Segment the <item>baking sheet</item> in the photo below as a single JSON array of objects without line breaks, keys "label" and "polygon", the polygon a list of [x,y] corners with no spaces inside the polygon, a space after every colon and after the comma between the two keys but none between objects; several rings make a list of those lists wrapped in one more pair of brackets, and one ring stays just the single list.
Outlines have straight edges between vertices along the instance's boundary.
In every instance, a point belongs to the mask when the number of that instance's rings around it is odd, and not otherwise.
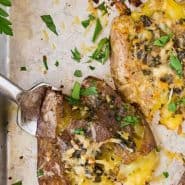
[{"label": "baking sheet", "polygon": [[[46,82],[58,87],[62,84],[64,87],[64,92],[69,93],[74,81],[81,81],[82,79],[76,78],[73,74],[76,69],[81,69],[83,73],[83,78],[90,75],[105,79],[109,84],[113,86],[113,83],[110,74],[109,61],[104,66],[96,62],[86,63],[90,54],[96,46],[91,42],[93,26],[87,31],[81,26],[80,21],[86,19],[89,13],[90,12],[86,11],[90,9],[88,1],[84,0],[27,0],[14,0],[11,12],[11,19],[13,23],[14,36],[10,42],[10,58],[9,69],[10,79],[17,83],[23,88],[28,89],[38,82]],[[9,107],[8,147],[7,164],[7,178],[11,177],[7,184],[10,185],[22,179],[23,185],[38,185],[36,174],[37,154],[37,140],[33,137],[24,132],[16,126],[16,113],[17,109],[16,105],[12,104]],[[157,176],[161,175],[163,171],[169,171],[170,177],[168,180],[162,179],[161,182],[152,182],[151,185],[175,185],[179,178],[178,174],[182,174],[184,170],[182,162],[175,160],[169,160],[161,151],[161,165],[154,174]],[[49,14],[54,18],[59,36],[55,35],[47,29],[39,16]],[[71,59],[71,54],[70,50],[75,48],[76,46],[84,55],[83,59],[80,64]],[[101,35],[101,38],[109,35],[111,19],[118,14],[114,11],[109,18],[108,25]],[[154,125],[153,131],[159,135],[165,131],[169,132],[165,128]],[[42,59],[45,54],[48,59],[48,64],[49,70],[45,71]],[[158,137],[158,142],[165,146],[165,139],[167,138]],[[173,143],[171,147],[176,152],[182,152],[175,147],[176,143]],[[20,67],[26,66],[29,71],[20,71]],[[107,24],[108,17],[102,19],[102,24]],[[89,65],[95,66],[96,70],[93,71],[89,69]],[[182,143],[185,148],[185,139],[182,137]],[[57,68],[55,65],[56,60],[60,62]],[[179,136],[175,136],[176,140]],[[172,179],[172,177],[177,177]]]}]

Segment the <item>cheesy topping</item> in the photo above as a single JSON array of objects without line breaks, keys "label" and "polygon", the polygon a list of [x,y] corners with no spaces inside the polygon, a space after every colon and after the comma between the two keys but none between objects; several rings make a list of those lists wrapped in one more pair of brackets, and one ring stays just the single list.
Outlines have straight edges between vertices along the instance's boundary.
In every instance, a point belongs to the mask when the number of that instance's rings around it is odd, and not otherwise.
[{"label": "cheesy topping", "polygon": [[[131,16],[124,16],[119,19],[114,26],[113,29],[118,29],[120,33],[128,35],[127,41],[129,44],[129,60],[131,61],[124,64],[127,72],[124,77],[128,78],[127,83],[122,85],[123,81],[119,81],[121,85],[120,89],[131,102],[136,102],[140,105],[149,122],[157,110],[161,109],[161,118],[160,122],[171,129],[177,130],[185,118],[184,115],[184,109],[185,103],[181,101],[184,97],[184,74],[185,50],[185,5],[177,3],[173,0],[155,1],[149,0],[138,9],[131,14]],[[172,112],[169,107],[172,102],[176,108],[174,108]],[[173,94],[169,94],[173,88]],[[171,96],[171,100],[169,103],[169,96]]]},{"label": "cheesy topping", "polygon": [[[76,135],[74,140],[71,143],[73,147],[69,149],[63,154],[62,159],[65,163],[65,168],[68,175],[72,180],[72,185],[93,185],[98,183],[102,185],[118,185],[123,183],[127,185],[143,185],[151,179],[153,171],[158,163],[158,157],[154,150],[146,156],[140,157],[132,163],[127,165],[123,164],[121,156],[116,155],[114,151],[114,144],[121,144],[121,141],[118,139],[110,139],[106,141],[98,143],[92,141],[84,136],[80,135]],[[78,141],[78,144],[75,143],[75,140]]]}]

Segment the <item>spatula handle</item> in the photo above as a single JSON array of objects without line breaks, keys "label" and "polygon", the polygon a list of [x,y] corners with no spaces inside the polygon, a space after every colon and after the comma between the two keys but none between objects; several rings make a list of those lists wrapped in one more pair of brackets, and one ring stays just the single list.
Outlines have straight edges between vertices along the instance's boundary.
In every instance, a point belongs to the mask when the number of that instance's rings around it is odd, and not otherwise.
[{"label": "spatula handle", "polygon": [[5,96],[11,100],[12,100],[17,103],[17,98],[18,96],[23,90],[18,86],[12,82],[4,76],[1,73],[0,76],[0,93]]}]

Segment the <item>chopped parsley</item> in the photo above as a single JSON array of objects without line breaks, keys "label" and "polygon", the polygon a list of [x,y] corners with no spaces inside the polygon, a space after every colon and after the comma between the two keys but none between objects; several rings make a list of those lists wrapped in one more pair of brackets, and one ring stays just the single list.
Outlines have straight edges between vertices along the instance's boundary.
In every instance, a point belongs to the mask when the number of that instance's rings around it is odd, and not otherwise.
[{"label": "chopped parsley", "polygon": [[103,38],[103,40],[102,38],[98,44],[98,47],[97,48],[92,55],[91,58],[103,64],[108,60],[110,53],[110,43],[108,38]]},{"label": "chopped parsley", "polygon": [[176,71],[177,75],[179,75],[181,77],[183,73],[183,68],[181,62],[176,55],[172,54],[170,56],[170,67],[174,70]]},{"label": "chopped parsley", "polygon": [[108,13],[107,6],[106,7],[105,2],[104,2],[100,4],[97,8],[102,11],[103,16],[104,15]]},{"label": "chopped parsley", "polygon": [[170,102],[168,105],[168,110],[171,112],[176,112],[178,108],[178,106],[183,105],[185,105],[185,98],[184,97],[180,99],[175,102]]},{"label": "chopped parsley", "polygon": [[71,97],[76,100],[79,100],[80,98],[80,94],[81,86],[79,82],[75,82],[74,86],[73,87]]},{"label": "chopped parsley", "polygon": [[18,182],[11,184],[14,185],[22,185],[22,181],[18,181]]},{"label": "chopped parsley", "polygon": [[0,9],[0,16],[7,17],[9,16],[7,12],[1,8]]},{"label": "chopped parsley", "polygon": [[57,35],[58,35],[55,24],[51,16],[52,15],[42,15],[41,18],[46,25],[51,31]]},{"label": "chopped parsley", "polygon": [[79,100],[77,100],[71,97],[66,97],[65,99],[67,100],[70,105],[75,105],[79,104]]},{"label": "chopped parsley", "polygon": [[55,65],[57,68],[59,66],[59,62],[60,61],[56,60]]},{"label": "chopped parsley", "polygon": [[120,122],[122,118],[121,116],[117,115],[116,114],[115,119],[116,121]]},{"label": "chopped parsley", "polygon": [[37,172],[37,177],[40,177],[44,175],[44,171],[42,169],[38,169]]},{"label": "chopped parsley", "polygon": [[160,152],[161,148],[158,146],[155,147],[156,152]]},{"label": "chopped parsley", "polygon": [[96,24],[93,36],[92,41],[95,42],[102,31],[103,29],[102,25],[99,18],[98,19],[97,17]]},{"label": "chopped parsley", "polygon": [[0,0],[0,4],[4,5],[5,6],[11,6],[11,0]]},{"label": "chopped parsley", "polygon": [[183,104],[185,105],[185,97],[184,97],[179,100],[177,102],[178,105]]},{"label": "chopped parsley", "polygon": [[95,67],[94,66],[90,66],[88,67],[92,70],[95,70]]},{"label": "chopped parsley", "polygon": [[46,70],[50,69],[48,68],[47,57],[45,56],[43,56],[43,63]]},{"label": "chopped parsley", "polygon": [[71,50],[72,55],[72,59],[73,59],[78,62],[80,62],[81,58],[82,58],[80,53],[76,47],[75,46],[74,50]]},{"label": "chopped parsley", "polygon": [[169,176],[169,174],[166,170],[164,173],[163,171],[163,176],[166,178],[170,177]]},{"label": "chopped parsley", "polygon": [[[13,33],[11,25],[13,24],[6,18],[10,15],[4,10],[4,9],[0,7],[0,34],[4,34],[3,33],[7,35],[13,36]],[[0,0],[0,5],[7,6],[11,6],[11,1],[9,0]]]},{"label": "chopped parsley", "polygon": [[124,127],[130,125],[134,125],[138,123],[139,122],[139,118],[135,116],[127,116],[123,118],[121,122],[121,127]]},{"label": "chopped parsley", "polygon": [[169,42],[173,35],[172,33],[164,36],[162,36],[154,41],[154,45],[156,46],[163,47]]},{"label": "chopped parsley", "polygon": [[21,69],[19,70],[23,71],[27,71],[27,68],[24,66],[23,66],[19,68]]},{"label": "chopped parsley", "polygon": [[81,70],[75,70],[74,75],[74,76],[78,77],[82,77],[82,75],[83,75]]},{"label": "chopped parsley", "polygon": [[85,132],[84,128],[78,128],[74,130],[74,134],[80,135],[84,135],[85,133]]},{"label": "chopped parsley", "polygon": [[171,112],[176,112],[177,108],[177,106],[175,102],[172,102],[168,104],[168,110]]},{"label": "chopped parsley", "polygon": [[82,21],[81,23],[84,28],[87,28],[91,22],[91,21],[95,20],[95,17],[94,16],[90,14],[88,17],[88,19]]},{"label": "chopped parsley", "polygon": [[98,94],[97,90],[95,86],[93,86],[86,88],[82,88],[80,93],[82,96],[86,96],[97,95]]}]

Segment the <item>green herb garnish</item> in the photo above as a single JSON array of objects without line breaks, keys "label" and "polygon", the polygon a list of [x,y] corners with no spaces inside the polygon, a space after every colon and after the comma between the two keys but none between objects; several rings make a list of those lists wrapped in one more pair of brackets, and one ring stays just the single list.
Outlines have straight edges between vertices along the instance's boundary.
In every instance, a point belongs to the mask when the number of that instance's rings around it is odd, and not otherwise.
[{"label": "green herb garnish", "polygon": [[79,82],[75,82],[74,86],[73,87],[71,97],[76,100],[79,100],[80,98],[80,94],[81,86]]},{"label": "green herb garnish", "polygon": [[80,70],[75,70],[74,75],[74,76],[78,77],[82,77],[82,71]]},{"label": "green herb garnish", "polygon": [[107,14],[108,12],[107,8],[105,4],[105,2],[104,2],[100,4],[97,8],[102,11],[103,15]]},{"label": "green herb garnish", "polygon": [[172,32],[171,34],[163,36],[162,36],[158,39],[154,41],[154,45],[156,46],[163,47],[169,42],[173,35]]},{"label": "green herb garnish", "polygon": [[87,20],[82,21],[81,23],[84,28],[87,28],[89,26],[90,22],[94,20],[96,18],[92,15],[89,15]]},{"label": "green herb garnish", "polygon": [[185,97],[182,98],[178,101],[177,102],[178,105],[183,104],[185,105]]},{"label": "green herb garnish", "polygon": [[185,105],[185,98],[184,97],[180,99],[175,102],[170,102],[168,105],[168,110],[171,112],[176,112],[178,108],[178,106],[183,105]]},{"label": "green herb garnish", "polygon": [[42,169],[38,169],[37,172],[37,177],[40,177],[44,175],[44,171]]},{"label": "green herb garnish", "polygon": [[94,32],[92,41],[95,42],[100,34],[102,32],[103,28],[102,26],[99,18],[97,18],[96,22],[95,31]]},{"label": "green herb garnish", "polygon": [[160,152],[161,148],[158,146],[155,147],[156,152]]},{"label": "green herb garnish", "polygon": [[76,105],[80,103],[80,101],[75,99],[71,97],[66,97],[65,99],[67,100],[70,105]]},{"label": "green herb garnish", "polygon": [[81,58],[82,58],[80,53],[76,47],[75,48],[74,50],[71,50],[72,55],[72,59],[77,60],[75,61],[80,62]]},{"label": "green herb garnish", "polygon": [[11,184],[14,185],[22,185],[22,181],[18,181],[18,182]]},{"label": "green herb garnish", "polygon": [[97,90],[95,86],[91,86],[93,87],[86,88],[82,88],[80,94],[82,96],[86,96],[97,95],[98,94]]},{"label": "green herb garnish", "polygon": [[121,116],[117,115],[116,114],[115,119],[116,121],[120,122],[122,118]]},{"label": "green herb garnish", "polygon": [[11,1],[9,0],[0,0],[0,4],[1,4],[5,6],[11,6]]},{"label": "green herb garnish", "polygon": [[92,70],[95,70],[95,67],[94,66],[90,66],[88,67]]},{"label": "green herb garnish", "polygon": [[7,17],[9,16],[7,12],[1,8],[0,9],[0,16]]},{"label": "green herb garnish", "polygon": [[49,15],[42,15],[41,18],[49,29],[54,33],[57,35],[58,35],[55,24],[51,16]]},{"label": "green herb garnish", "polygon": [[91,58],[103,64],[108,60],[110,53],[110,43],[108,38],[103,38],[103,40],[102,38],[98,44],[98,47],[97,48],[94,52],[90,58]]},{"label": "green herb garnish", "polygon": [[126,117],[122,119],[121,123],[121,127],[124,127],[130,125],[134,125],[138,123],[139,121],[138,117],[134,116],[126,116]]},{"label": "green herb garnish", "polygon": [[168,104],[168,110],[171,112],[176,112],[177,108],[177,106],[175,102],[172,102]]},{"label": "green herb garnish", "polygon": [[55,66],[58,67],[59,65],[59,63],[58,59],[55,63]]},{"label": "green herb garnish", "polygon": [[78,128],[74,130],[74,134],[80,135],[84,135],[85,133],[85,132],[84,128]]},{"label": "green herb garnish", "polygon": [[48,68],[47,57],[45,56],[43,56],[43,63],[46,70],[50,69]]},{"label": "green herb garnish", "polygon": [[169,176],[169,174],[166,170],[164,173],[163,171],[163,176],[166,178],[170,177]]},{"label": "green herb garnish", "polygon": [[27,71],[27,68],[24,66],[23,66],[19,68],[21,69],[19,70],[23,71]]},{"label": "green herb garnish", "polygon": [[179,75],[181,77],[183,73],[183,68],[181,62],[178,58],[178,57],[173,54],[171,54],[170,57],[170,67],[174,70],[176,71],[177,75]]},{"label": "green herb garnish", "polygon": [[[8,14],[4,9],[0,8],[0,34],[1,34],[5,33],[4,34],[12,36],[13,35],[12,26],[11,28],[12,23],[6,18],[9,16]],[[11,6],[11,1],[9,0],[0,0],[0,5],[7,6]]]}]

